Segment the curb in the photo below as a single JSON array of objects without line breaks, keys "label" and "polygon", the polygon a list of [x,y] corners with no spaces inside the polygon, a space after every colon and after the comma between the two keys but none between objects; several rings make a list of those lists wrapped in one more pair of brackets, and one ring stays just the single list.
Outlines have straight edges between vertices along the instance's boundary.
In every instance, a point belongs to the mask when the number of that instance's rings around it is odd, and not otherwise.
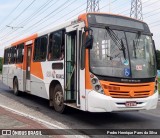
[{"label": "curb", "polygon": [[[49,128],[47,129],[54,129],[52,128],[56,129],[60,129],[61,130],[65,129],[69,129],[71,128],[67,128],[61,127],[57,125],[51,124],[53,123],[47,122],[45,121],[34,117],[26,114],[18,111],[2,105],[0,105],[1,108],[3,108],[8,111],[16,114],[30,119],[39,123],[47,127]],[[72,135],[74,135],[78,138],[84,138],[84,135],[83,133],[79,132],[79,134],[77,135],[73,132],[68,132]],[[90,138],[86,135],[85,136],[86,138]],[[83,136],[81,136],[82,134]]]},{"label": "curb", "polygon": [[61,129],[66,129],[61,127],[60,127],[51,123],[45,121],[32,116],[26,114],[15,110],[2,105],[0,105],[0,107],[1,107],[7,110],[16,114],[30,119],[38,122],[41,124],[42,124],[50,128]]}]

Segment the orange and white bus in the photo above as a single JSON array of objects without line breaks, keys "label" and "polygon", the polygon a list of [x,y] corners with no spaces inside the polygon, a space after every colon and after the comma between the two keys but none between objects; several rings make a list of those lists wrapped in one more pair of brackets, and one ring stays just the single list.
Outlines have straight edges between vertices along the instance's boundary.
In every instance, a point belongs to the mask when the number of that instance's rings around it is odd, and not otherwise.
[{"label": "orange and white bus", "polygon": [[158,94],[156,76],[156,61],[154,41],[152,39],[152,34],[147,24],[143,22],[130,18],[122,16],[103,13],[87,13],[80,15],[75,19],[41,33],[37,33],[22,40],[16,42],[5,48],[4,56],[3,75],[3,83],[13,89],[16,96],[21,92],[25,92],[50,100],[50,106],[53,106],[56,111],[62,113],[67,105],[84,111],[95,112],[131,111],[136,110],[148,110],[156,108],[158,100]]}]

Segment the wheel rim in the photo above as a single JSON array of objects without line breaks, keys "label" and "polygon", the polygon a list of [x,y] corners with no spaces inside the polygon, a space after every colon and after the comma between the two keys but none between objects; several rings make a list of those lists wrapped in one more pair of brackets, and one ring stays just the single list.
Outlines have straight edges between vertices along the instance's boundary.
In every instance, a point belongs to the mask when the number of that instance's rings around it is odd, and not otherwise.
[{"label": "wheel rim", "polygon": [[55,102],[57,106],[62,106],[63,102],[63,97],[62,92],[58,91],[57,93],[56,91],[55,98]]}]

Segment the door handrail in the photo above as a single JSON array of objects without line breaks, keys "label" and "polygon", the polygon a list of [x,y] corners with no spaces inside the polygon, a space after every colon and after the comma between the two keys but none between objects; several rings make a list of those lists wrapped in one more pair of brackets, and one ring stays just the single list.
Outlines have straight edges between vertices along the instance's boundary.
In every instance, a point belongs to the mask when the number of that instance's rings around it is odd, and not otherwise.
[{"label": "door handrail", "polygon": [[72,77],[76,67],[76,64],[74,64],[74,67],[72,71],[71,75],[69,79],[69,81],[66,86],[65,89],[66,91],[70,83],[70,81]]}]

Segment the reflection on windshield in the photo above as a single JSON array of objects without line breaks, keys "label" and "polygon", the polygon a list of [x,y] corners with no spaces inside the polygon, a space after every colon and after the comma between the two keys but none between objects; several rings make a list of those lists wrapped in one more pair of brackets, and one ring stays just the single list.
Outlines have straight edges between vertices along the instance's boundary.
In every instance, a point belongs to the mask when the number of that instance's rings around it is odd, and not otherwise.
[{"label": "reflection on windshield", "polygon": [[117,47],[118,43],[115,43],[115,40],[113,40],[106,29],[98,28],[91,28],[93,29],[93,33],[94,39],[93,49],[90,50],[90,61],[91,71],[96,74],[98,75],[115,77],[130,78],[147,78],[154,77],[156,73],[155,64],[155,57],[153,48],[152,44],[152,40],[150,36],[142,35],[138,38],[136,33],[130,33],[122,31],[113,30],[114,33],[118,39],[118,40],[122,40],[125,50],[126,57],[124,57],[124,51],[120,50],[118,46]]},{"label": "reflection on windshield", "polygon": [[[126,33],[129,46],[129,50],[131,62],[132,72],[132,77],[135,78],[143,78],[143,77],[147,78],[152,77],[156,75],[155,62],[155,56],[153,48],[152,41],[151,37],[146,35],[142,35],[138,38],[137,38],[135,33]],[[138,42],[138,44],[135,43]]]}]

